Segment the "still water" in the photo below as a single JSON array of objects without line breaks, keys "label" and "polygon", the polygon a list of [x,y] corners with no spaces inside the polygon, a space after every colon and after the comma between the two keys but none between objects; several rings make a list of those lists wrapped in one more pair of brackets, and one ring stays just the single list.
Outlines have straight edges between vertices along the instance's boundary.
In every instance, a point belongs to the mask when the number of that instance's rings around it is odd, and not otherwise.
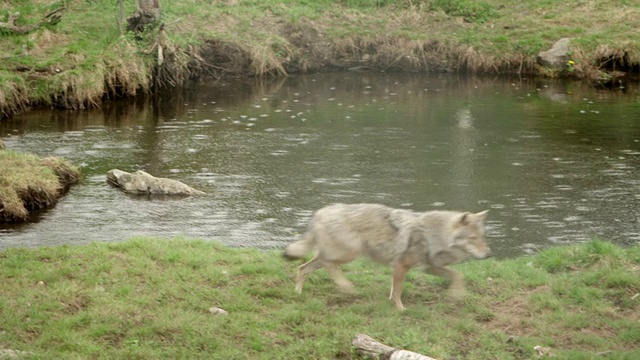
[{"label": "still water", "polygon": [[[640,87],[632,84],[600,90],[585,84],[536,79],[505,79],[405,74],[347,74],[314,74],[284,79],[214,81],[149,99],[132,102],[114,102],[92,111],[34,111],[0,123],[0,136],[10,150],[65,157],[82,167],[83,179],[52,209],[36,216],[31,223],[0,227],[0,248],[121,241],[140,234],[168,238],[179,236],[217,241],[234,246],[269,248],[282,247],[298,235],[315,209],[334,202],[373,202],[420,211],[439,209],[478,211],[489,209],[487,237],[495,256],[504,257],[532,253],[549,246],[585,241],[597,237],[626,245],[640,243]],[[205,196],[175,199],[129,196],[106,184],[106,171],[116,168],[129,172],[142,169],[156,176],[174,178],[206,192]]]}]

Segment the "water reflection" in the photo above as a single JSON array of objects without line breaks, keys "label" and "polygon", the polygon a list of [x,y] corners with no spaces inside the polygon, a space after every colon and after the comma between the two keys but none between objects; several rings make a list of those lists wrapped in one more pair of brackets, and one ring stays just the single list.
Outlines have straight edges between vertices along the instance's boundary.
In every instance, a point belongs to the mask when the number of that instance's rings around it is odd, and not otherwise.
[{"label": "water reflection", "polygon": [[[284,79],[257,79],[220,81],[146,99],[108,104],[99,110],[83,112],[37,111],[0,123],[0,134],[8,148],[44,155],[52,154],[67,157],[83,167],[84,181],[70,192],[55,209],[39,215],[32,224],[0,228],[0,248],[124,240],[134,235],[185,236],[215,240],[236,246],[281,247],[300,233],[313,210],[332,202],[378,202],[417,210],[450,209],[477,211],[489,208],[489,236],[493,252],[502,257],[532,252],[546,246],[586,240],[598,236],[624,244],[640,242],[640,179],[638,169],[640,155],[639,86],[600,90],[580,83],[555,83],[542,80],[384,74],[320,74]],[[208,193],[205,197],[181,199],[131,198],[107,186],[105,173],[114,167],[130,172],[140,168],[157,176],[176,178]]]}]

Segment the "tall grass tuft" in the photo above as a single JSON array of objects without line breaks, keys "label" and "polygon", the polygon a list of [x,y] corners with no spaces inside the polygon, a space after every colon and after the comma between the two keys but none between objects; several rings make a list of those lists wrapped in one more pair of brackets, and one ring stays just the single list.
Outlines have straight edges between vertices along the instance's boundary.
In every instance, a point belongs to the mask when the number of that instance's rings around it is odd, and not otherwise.
[{"label": "tall grass tuft", "polygon": [[584,244],[583,246],[571,251],[561,248],[547,250],[539,255],[536,262],[543,268],[550,272],[554,273],[568,271],[575,271],[584,268],[589,268],[607,265],[608,262],[613,261],[620,255],[620,249],[611,243],[595,239]]}]

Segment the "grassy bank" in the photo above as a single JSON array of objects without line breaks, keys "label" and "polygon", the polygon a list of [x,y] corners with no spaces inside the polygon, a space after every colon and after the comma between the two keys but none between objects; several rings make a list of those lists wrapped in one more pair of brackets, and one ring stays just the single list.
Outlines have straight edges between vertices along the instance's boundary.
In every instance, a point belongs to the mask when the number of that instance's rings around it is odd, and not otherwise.
[{"label": "grassy bank", "polygon": [[[389,270],[361,261],[345,266],[359,293],[355,295],[338,294],[324,270],[311,275],[302,296],[296,296],[292,288],[297,264],[284,261],[278,253],[228,248],[211,243],[182,239],[166,240],[138,238],[119,243],[32,249],[10,249],[0,253],[0,349],[24,351],[36,358],[283,358],[359,358],[349,344],[357,333],[365,333],[386,344],[443,359],[527,359],[536,357],[535,345],[547,348],[559,358],[590,359],[605,353],[608,359],[631,359],[640,357],[640,246],[624,249],[606,242],[594,241],[579,246],[552,248],[532,257],[467,262],[456,267],[465,274],[470,296],[461,304],[451,304],[444,294],[447,283],[414,269],[405,283],[405,312],[397,312],[387,299],[390,280]],[[228,315],[213,315],[208,311],[212,306],[228,310]]]},{"label": "grassy bank", "polygon": [[[153,30],[138,41],[130,34],[120,35],[117,2],[104,0],[86,1],[11,0],[0,5],[0,22],[7,22],[9,13],[20,12],[16,25],[25,26],[37,24],[45,15],[63,7],[61,20],[55,24],[47,24],[27,34],[19,35],[0,29],[0,116],[6,116],[29,107],[39,105],[76,109],[96,105],[114,96],[129,96],[152,91],[159,86],[172,86],[192,76],[262,76],[321,70],[327,68],[399,71],[452,71],[478,73],[515,73],[600,79],[606,81],[619,74],[640,72],[640,37],[636,29],[640,20],[640,5],[632,0],[612,0],[572,2],[563,1],[467,0],[429,0],[407,1],[377,0],[293,0],[161,1],[163,31]],[[536,65],[536,53],[549,48],[561,37],[571,37],[571,63],[565,68],[553,71]],[[124,1],[124,18],[133,13],[133,1]]]},{"label": "grassy bank", "polygon": [[55,205],[60,197],[74,184],[78,183],[80,176],[79,169],[64,159],[53,157],[41,158],[35,155],[20,153],[5,149],[0,146],[0,222],[18,222],[26,220],[31,212],[49,208]]}]

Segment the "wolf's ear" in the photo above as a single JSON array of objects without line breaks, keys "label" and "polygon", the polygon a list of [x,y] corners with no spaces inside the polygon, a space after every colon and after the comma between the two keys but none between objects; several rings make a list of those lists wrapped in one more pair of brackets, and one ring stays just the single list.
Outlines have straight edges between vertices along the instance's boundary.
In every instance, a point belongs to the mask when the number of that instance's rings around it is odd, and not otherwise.
[{"label": "wolf's ear", "polygon": [[468,212],[463,212],[465,213],[460,214],[458,220],[459,223],[463,225],[468,225],[469,223],[469,216],[472,215]]},{"label": "wolf's ear", "polygon": [[477,220],[483,221],[485,220],[489,210],[485,210],[483,211],[475,214],[475,216],[479,219]]}]

